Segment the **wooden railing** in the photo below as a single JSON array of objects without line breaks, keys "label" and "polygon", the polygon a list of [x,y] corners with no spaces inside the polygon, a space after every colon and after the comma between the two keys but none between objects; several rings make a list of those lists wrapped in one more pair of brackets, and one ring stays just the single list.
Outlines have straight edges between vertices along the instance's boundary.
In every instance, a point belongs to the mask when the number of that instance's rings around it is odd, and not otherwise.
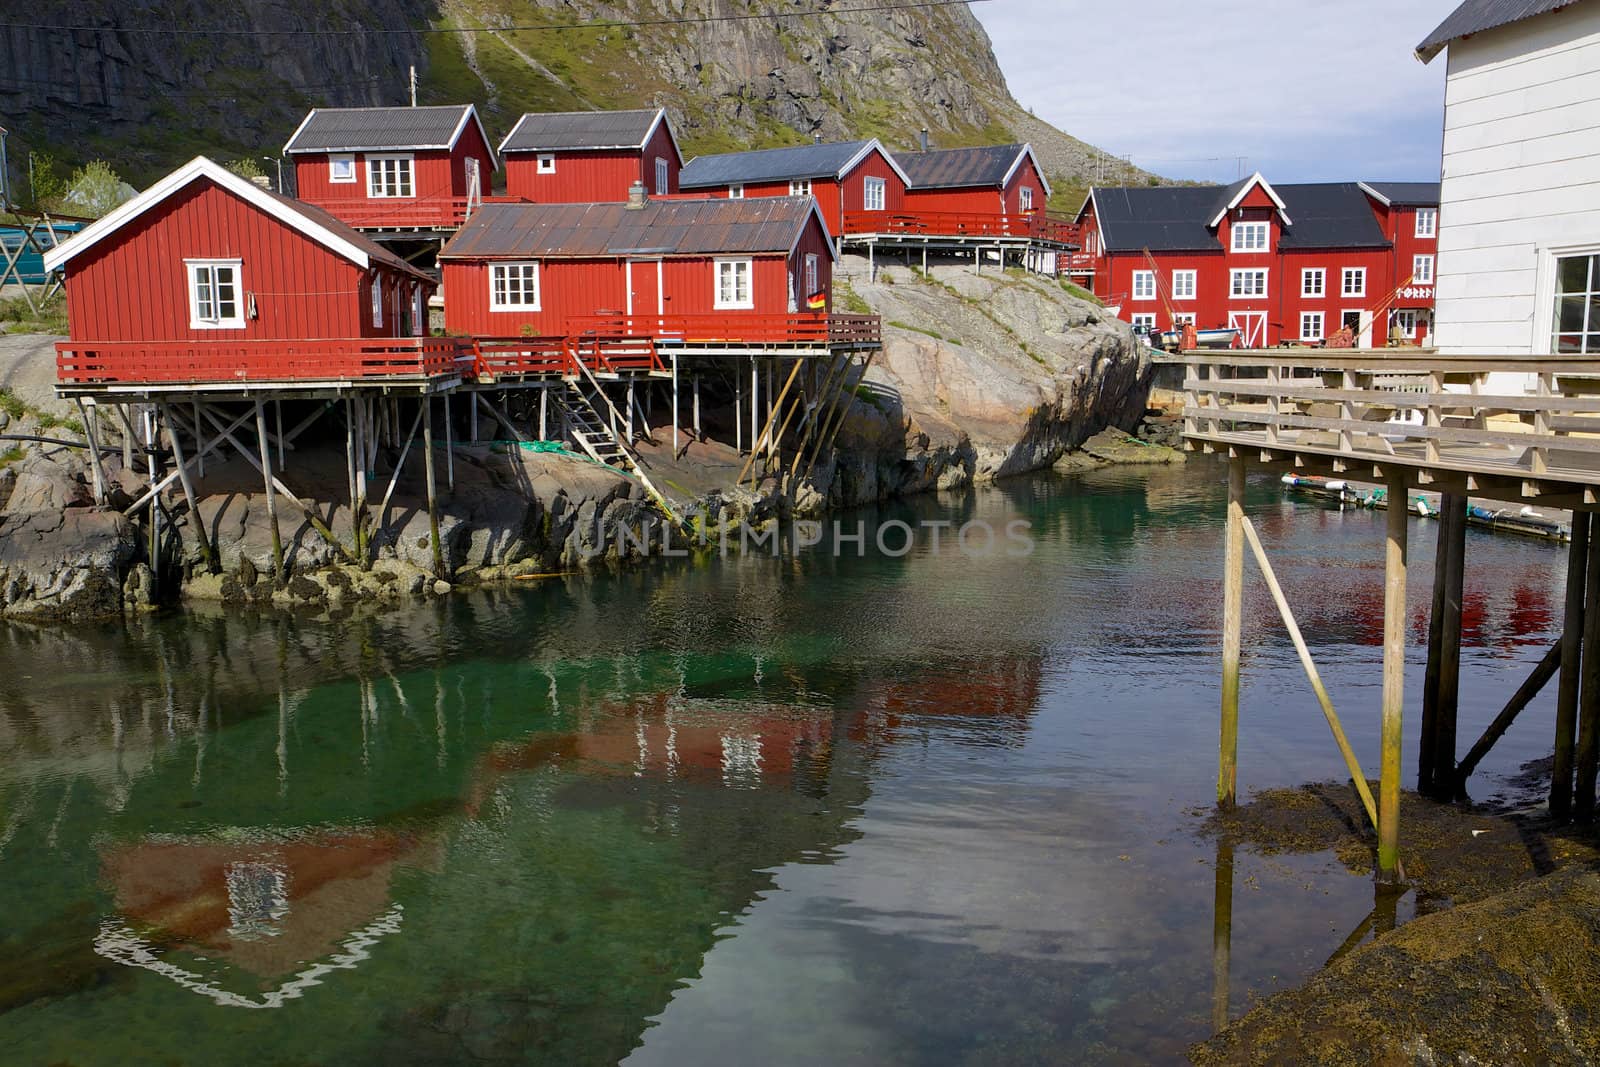
[{"label": "wooden railing", "polygon": [[1534,488],[1543,480],[1600,485],[1600,361],[1592,357],[1439,356],[1425,353],[1395,355],[1393,350],[1326,354],[1327,350],[1270,350],[1182,354],[1185,371],[1185,437],[1191,448],[1256,450],[1282,458],[1317,457],[1332,461],[1333,469],[1372,473],[1374,466],[1396,465],[1433,471],[1429,477],[1500,475]]},{"label": "wooden railing", "polygon": [[967,213],[902,210],[897,212],[881,211],[846,212],[843,219],[844,233],[967,238],[991,237],[1028,239],[1075,245],[1079,243],[1081,227],[1070,220],[1040,212],[1011,214],[999,213]]},{"label": "wooden railing", "polygon": [[455,229],[464,224],[472,210],[485,204],[526,202],[520,197],[488,197],[426,196],[413,198],[306,198],[305,202],[331,214],[351,227],[371,229]]},{"label": "wooden railing", "polygon": [[869,343],[882,337],[879,316],[867,315],[831,315],[825,312],[786,314],[774,314],[740,311],[723,311],[693,315],[600,315],[570,318],[567,322],[568,333],[578,338],[654,338],[658,344],[757,346],[766,345],[825,345],[831,343]]},{"label": "wooden railing", "polygon": [[294,341],[272,340],[163,341],[149,342],[61,342],[57,344],[57,378],[59,383],[77,385],[146,384],[232,384],[383,379],[436,379],[457,374],[470,367],[471,344],[456,338],[367,338]]}]

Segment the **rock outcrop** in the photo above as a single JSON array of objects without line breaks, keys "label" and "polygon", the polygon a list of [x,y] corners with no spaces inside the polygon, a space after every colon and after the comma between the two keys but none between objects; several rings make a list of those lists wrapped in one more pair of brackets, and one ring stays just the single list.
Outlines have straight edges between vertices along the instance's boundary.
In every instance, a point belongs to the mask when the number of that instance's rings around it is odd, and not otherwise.
[{"label": "rock outcrop", "polygon": [[92,495],[80,465],[65,457],[33,453],[5,472],[0,481],[0,616],[39,619],[91,618],[119,614],[123,607],[124,583],[140,552],[136,525],[118,512],[92,509]]}]

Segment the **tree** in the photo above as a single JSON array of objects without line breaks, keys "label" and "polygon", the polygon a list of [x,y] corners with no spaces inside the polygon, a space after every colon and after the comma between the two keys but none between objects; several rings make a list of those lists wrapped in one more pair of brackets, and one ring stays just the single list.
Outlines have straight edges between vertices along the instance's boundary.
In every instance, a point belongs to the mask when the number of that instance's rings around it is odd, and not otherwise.
[{"label": "tree", "polygon": [[265,173],[256,160],[250,157],[242,157],[226,164],[226,168],[237,176],[250,180],[265,177]]},{"label": "tree", "polygon": [[106,161],[94,160],[73,172],[68,193],[65,198],[67,208],[72,212],[94,218],[103,216],[131,197],[133,193]]},{"label": "tree", "polygon": [[52,210],[59,209],[60,202],[68,192],[68,184],[57,171],[54,156],[44,152],[30,152],[28,159],[29,191],[30,207],[35,210]]}]

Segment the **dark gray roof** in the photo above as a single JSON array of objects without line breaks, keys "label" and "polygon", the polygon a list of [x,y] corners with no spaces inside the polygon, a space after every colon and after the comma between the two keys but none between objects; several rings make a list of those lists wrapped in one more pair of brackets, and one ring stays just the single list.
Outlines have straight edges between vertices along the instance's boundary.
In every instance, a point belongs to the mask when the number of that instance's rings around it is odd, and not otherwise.
[{"label": "dark gray roof", "polygon": [[[1221,244],[1209,224],[1241,190],[1243,182],[1220,189],[1213,187],[1168,187],[1096,188],[1092,191],[1104,247],[1109,251],[1221,251]],[[1369,201],[1356,182],[1272,186],[1285,205],[1292,224],[1284,227],[1281,248],[1359,248],[1388,246]]]},{"label": "dark gray roof", "polygon": [[895,158],[911,179],[910,188],[917,189],[983,186],[1002,187],[1006,178],[1027,146],[1022,144],[898,153]]},{"label": "dark gray roof", "polygon": [[1519,22],[1532,17],[1571,6],[1579,0],[1466,0],[1437,27],[1414,51],[1423,62],[1428,62],[1455,40],[1473,34]]},{"label": "dark gray roof", "polygon": [[485,204],[440,251],[440,258],[609,257],[624,255],[700,255],[734,253],[790,252],[815,209],[810,197],[776,197],[743,199],[651,200],[638,210],[621,203],[579,204]]},{"label": "dark gray roof", "polygon": [[816,144],[696,157],[685,165],[680,175],[679,184],[682,189],[710,188],[734,184],[837,177],[858,156],[875,143],[872,139],[847,142]]},{"label": "dark gray roof", "polygon": [[583,149],[636,149],[642,147],[662,113],[661,109],[547,113],[525,113],[500,146],[501,152],[548,151]]},{"label": "dark gray roof", "polygon": [[1395,206],[1439,206],[1441,183],[1437,182],[1368,182],[1362,183]]},{"label": "dark gray roof", "polygon": [[425,107],[322,108],[312,110],[285,146],[285,153],[428,149],[447,149],[453,146],[468,114],[476,118],[475,109],[469,104]]}]

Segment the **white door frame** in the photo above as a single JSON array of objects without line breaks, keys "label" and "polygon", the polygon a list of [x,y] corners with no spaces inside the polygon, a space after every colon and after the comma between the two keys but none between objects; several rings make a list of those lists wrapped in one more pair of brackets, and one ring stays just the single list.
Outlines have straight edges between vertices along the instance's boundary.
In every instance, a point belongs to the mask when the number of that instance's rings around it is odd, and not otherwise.
[{"label": "white door frame", "polygon": [[1248,349],[1264,348],[1267,323],[1267,311],[1235,311],[1229,310],[1229,327],[1239,330],[1239,340],[1242,347]]},{"label": "white door frame", "polygon": [[1355,345],[1360,348],[1372,348],[1374,318],[1367,309],[1357,308],[1343,308],[1340,313],[1341,328],[1344,323],[1344,317],[1348,315],[1358,315],[1359,327]]}]

